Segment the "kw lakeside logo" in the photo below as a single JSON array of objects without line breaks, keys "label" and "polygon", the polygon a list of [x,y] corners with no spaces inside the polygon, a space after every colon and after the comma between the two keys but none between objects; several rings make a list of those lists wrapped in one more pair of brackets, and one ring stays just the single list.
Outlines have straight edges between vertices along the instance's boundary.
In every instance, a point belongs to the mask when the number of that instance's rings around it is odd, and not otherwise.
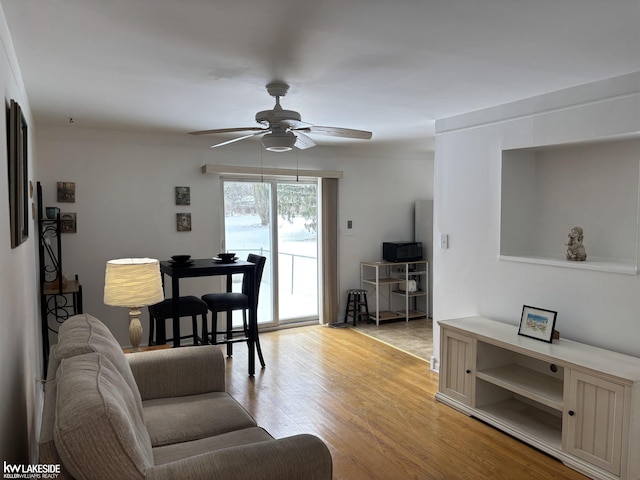
[{"label": "kw lakeside logo", "polygon": [[60,473],[60,464],[11,464],[4,461],[3,464],[3,479],[56,479]]}]

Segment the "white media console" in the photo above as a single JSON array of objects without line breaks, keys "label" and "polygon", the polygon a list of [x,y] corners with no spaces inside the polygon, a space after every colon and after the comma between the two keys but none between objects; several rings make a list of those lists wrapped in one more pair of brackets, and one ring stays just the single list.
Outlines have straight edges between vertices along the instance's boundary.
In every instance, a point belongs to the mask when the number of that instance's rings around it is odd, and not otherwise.
[{"label": "white media console", "polygon": [[594,479],[640,480],[640,358],[626,355],[562,339],[547,343],[518,335],[518,327],[480,317],[468,317],[437,322],[441,328],[441,358],[438,400],[466,414],[477,418],[557,458],[566,465]]}]

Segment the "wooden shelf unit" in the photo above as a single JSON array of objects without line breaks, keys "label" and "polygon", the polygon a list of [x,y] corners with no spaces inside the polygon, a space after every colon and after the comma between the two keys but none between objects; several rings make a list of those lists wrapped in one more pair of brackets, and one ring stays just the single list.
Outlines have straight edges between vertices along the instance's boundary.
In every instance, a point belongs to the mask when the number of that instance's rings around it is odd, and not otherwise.
[{"label": "wooden shelf unit", "polygon": [[[369,305],[369,318],[375,320],[377,326],[383,321],[403,319],[407,321],[413,318],[428,317],[428,311],[419,311],[414,300],[421,297],[427,297],[428,287],[428,262],[424,260],[419,261],[403,262],[375,261],[371,262],[361,262],[361,288],[373,291],[372,301],[374,305]],[[404,282],[405,288],[411,280],[416,281],[417,290],[413,292],[402,290],[399,288]],[[381,310],[381,304],[385,294],[387,310]],[[398,298],[403,304],[394,309],[394,304],[400,304],[399,300],[394,303],[393,298]]]},{"label": "wooden shelf unit", "polygon": [[630,356],[562,339],[550,344],[518,335],[518,327],[479,317],[468,317],[438,322],[441,328],[441,361],[438,400],[466,414],[477,418],[557,458],[570,467],[594,479],[633,480],[640,478],[640,460],[636,452],[640,451],[640,358]]}]

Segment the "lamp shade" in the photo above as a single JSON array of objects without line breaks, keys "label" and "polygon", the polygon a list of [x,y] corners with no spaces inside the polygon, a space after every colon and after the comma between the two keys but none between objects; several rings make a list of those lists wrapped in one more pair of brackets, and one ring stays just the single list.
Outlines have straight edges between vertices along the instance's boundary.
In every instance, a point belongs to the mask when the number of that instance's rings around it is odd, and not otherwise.
[{"label": "lamp shade", "polygon": [[132,308],[136,308],[154,304],[164,300],[164,295],[158,260],[147,258],[127,258],[108,261],[106,265],[104,295],[104,304]]}]

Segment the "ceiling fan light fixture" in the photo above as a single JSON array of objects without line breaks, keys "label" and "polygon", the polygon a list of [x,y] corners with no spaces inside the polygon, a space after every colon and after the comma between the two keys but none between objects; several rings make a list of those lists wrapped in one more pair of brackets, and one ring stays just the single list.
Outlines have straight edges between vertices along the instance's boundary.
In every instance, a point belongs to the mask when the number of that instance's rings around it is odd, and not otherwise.
[{"label": "ceiling fan light fixture", "polygon": [[274,132],[264,135],[261,141],[265,149],[272,152],[284,152],[292,150],[297,138],[292,132],[288,131],[286,132]]}]

